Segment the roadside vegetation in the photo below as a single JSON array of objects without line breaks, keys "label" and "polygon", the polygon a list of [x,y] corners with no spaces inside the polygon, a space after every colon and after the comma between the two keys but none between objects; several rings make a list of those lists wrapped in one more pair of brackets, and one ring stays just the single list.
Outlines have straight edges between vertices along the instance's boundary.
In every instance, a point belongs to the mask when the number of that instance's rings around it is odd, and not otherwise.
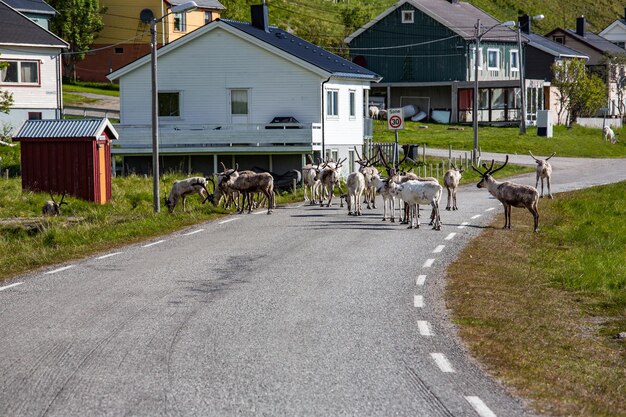
[{"label": "roadside vegetation", "polygon": [[555,200],[541,200],[541,232],[534,235],[526,210],[513,209],[513,230],[500,230],[503,220],[502,214],[475,241],[471,242],[448,271],[447,304],[463,339],[468,343],[471,353],[481,361],[490,373],[514,389],[516,394],[532,400],[534,408],[541,413],[558,416],[626,416],[624,370],[626,366],[626,341],[615,336],[626,331],[626,210],[623,204],[626,199],[626,182],[555,195]]}]

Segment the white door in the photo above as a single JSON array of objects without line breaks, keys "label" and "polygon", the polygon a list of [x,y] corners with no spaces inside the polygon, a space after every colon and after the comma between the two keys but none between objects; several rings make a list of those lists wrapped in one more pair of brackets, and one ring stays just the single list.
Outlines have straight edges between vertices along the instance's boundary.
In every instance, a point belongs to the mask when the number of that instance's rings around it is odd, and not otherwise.
[{"label": "white door", "polygon": [[[248,118],[249,113],[248,90],[246,89],[231,89],[230,94],[231,123],[234,125],[244,125],[250,122]],[[245,126],[234,126],[234,128],[245,129]]]}]

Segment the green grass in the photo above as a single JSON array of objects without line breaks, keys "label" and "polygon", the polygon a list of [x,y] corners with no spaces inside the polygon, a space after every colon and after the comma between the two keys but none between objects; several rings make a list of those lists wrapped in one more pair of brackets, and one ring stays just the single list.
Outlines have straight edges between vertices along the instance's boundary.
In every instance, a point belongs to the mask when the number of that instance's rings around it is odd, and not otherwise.
[{"label": "green grass", "polygon": [[626,416],[626,405],[624,393],[624,370],[626,366],[626,342],[612,338],[618,333],[626,331],[626,209],[626,182],[557,195],[554,200],[543,199],[540,203],[541,232],[533,235],[529,214],[523,210],[513,209],[513,230],[501,230],[502,216],[494,220],[493,226],[469,245],[449,269],[446,303],[472,353],[499,379],[504,380],[515,393],[532,400],[532,406],[541,413],[558,416]]},{"label": "green grass", "polygon": [[119,85],[117,84],[98,83],[92,82],[78,82],[74,83],[63,83],[63,92],[74,92],[91,93],[110,96],[115,97],[119,97]]},{"label": "green grass", "polygon": [[[541,137],[536,135],[537,129],[533,127],[528,127],[526,135],[519,135],[519,127],[499,127],[479,126],[478,133],[478,143],[482,152],[489,152],[514,154],[527,154],[529,149],[536,155],[549,155],[556,151],[558,156],[565,157],[622,158],[626,157],[626,129],[619,129],[615,132],[621,134],[622,141],[613,145],[602,140],[601,129],[595,129],[575,126],[570,129],[563,126],[554,126],[552,138]],[[459,126],[435,124],[425,124],[417,122],[407,122],[405,130],[399,131],[399,143],[404,144],[424,144],[428,147],[434,148],[447,149],[451,146],[453,150],[465,150],[469,152],[473,147],[473,130],[471,126]],[[376,121],[374,131],[374,142],[391,142],[395,140],[394,132],[387,130],[386,121]],[[464,130],[451,130],[460,128]]]},{"label": "green grass", "polygon": [[[187,200],[187,212],[183,212],[181,202],[173,214],[169,214],[163,203],[161,213],[153,213],[152,192],[152,179],[141,176],[113,178],[111,201],[104,205],[98,205],[70,197],[64,199],[70,204],[62,206],[62,215],[54,218],[44,218],[41,214],[41,208],[50,197],[44,193],[21,192],[21,178],[0,181],[0,254],[0,280],[40,267],[83,257],[93,253],[110,250],[118,246],[169,233],[185,227],[225,215],[229,212],[208,203],[202,205],[199,196],[190,196]],[[179,173],[163,175],[161,182],[161,200],[166,189],[177,179],[187,176]],[[281,204],[303,198],[300,191],[294,198],[289,192],[277,197],[277,203]]]},{"label": "green grass", "polygon": [[80,106],[96,102],[98,101],[98,99],[84,96],[79,94],[64,93],[63,94],[63,100],[64,106]]}]

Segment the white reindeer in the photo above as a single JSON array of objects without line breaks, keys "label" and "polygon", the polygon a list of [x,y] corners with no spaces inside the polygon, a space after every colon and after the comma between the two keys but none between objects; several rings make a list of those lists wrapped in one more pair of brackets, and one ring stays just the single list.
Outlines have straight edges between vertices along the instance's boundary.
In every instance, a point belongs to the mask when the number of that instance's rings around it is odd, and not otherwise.
[{"label": "white reindeer", "polygon": [[339,188],[341,195],[341,188],[339,184],[339,171],[343,163],[347,158],[344,159],[336,163],[324,163],[321,170],[317,173],[316,179],[320,181],[322,189],[320,200],[320,207],[324,207],[324,193],[328,191],[328,202],[326,207],[331,207],[334,190],[335,185]]},{"label": "white reindeer", "polygon": [[432,208],[431,222],[434,230],[441,230],[441,223],[439,211],[439,204],[443,188],[437,181],[429,181],[409,180],[401,184],[397,184],[393,181],[389,181],[389,190],[392,195],[400,198],[411,207],[411,213],[408,219],[409,228],[413,228],[414,219],[416,224],[414,228],[419,228],[419,204],[430,204]]},{"label": "white reindeer", "polygon": [[616,142],[616,136],[614,132],[610,126],[604,126],[603,129],[603,138],[605,141],[609,141],[613,144],[617,143]]},{"label": "white reindeer", "polygon": [[358,216],[362,215],[361,208],[361,199],[363,192],[365,189],[365,178],[363,174],[359,172],[354,172],[349,175],[346,182],[348,193],[346,200],[347,200],[348,210],[348,215],[354,215]]},{"label": "white reindeer", "polygon": [[502,166],[493,170],[494,161],[493,159],[489,168],[483,162],[483,167],[486,171],[482,172],[472,165],[472,168],[481,175],[482,179],[477,185],[478,188],[487,188],[490,194],[500,201],[504,208],[505,220],[505,224],[503,228],[511,229],[511,207],[527,208],[533,216],[534,222],[534,232],[539,232],[539,215],[537,207],[539,194],[535,187],[513,183],[508,181],[500,182],[494,179],[491,175],[507,166],[509,156],[507,154],[505,162]]},{"label": "white reindeer", "polygon": [[[314,164],[310,156],[308,154],[309,163],[303,167],[302,171],[303,179],[303,187],[304,197],[305,201],[309,201],[313,205],[318,204],[320,187],[320,182],[316,178],[318,172],[321,168],[319,162],[318,164]],[[307,194],[307,190],[311,191],[310,192],[310,199]]]},{"label": "white reindeer", "polygon": [[206,188],[209,181],[209,179],[202,177],[191,177],[186,179],[175,181],[169,193],[169,197],[165,197],[165,205],[168,207],[169,213],[173,213],[174,209],[177,204],[178,200],[182,198],[183,206],[183,211],[186,211],[186,197],[191,194],[198,193],[202,198],[203,205],[206,201],[211,199],[209,196],[210,194]]},{"label": "white reindeer", "polygon": [[370,118],[374,119],[378,119],[379,118],[380,110],[377,106],[370,106],[369,109],[369,114]]},{"label": "white reindeer", "polygon": [[544,160],[535,157],[529,149],[530,156],[535,160],[537,164],[536,171],[536,183],[535,188],[538,188],[539,181],[541,180],[541,193],[540,198],[544,198],[544,179],[546,180],[548,191],[548,196],[551,200],[553,197],[551,191],[551,179],[552,169],[551,164],[547,161],[551,158],[557,153],[553,151],[552,155]]},{"label": "white reindeer", "polygon": [[463,170],[463,168],[459,169],[453,164],[451,169],[448,170],[444,175],[443,181],[446,188],[448,197],[447,200],[446,210],[458,210],[457,203],[457,193]]},{"label": "white reindeer", "polygon": [[[372,181],[374,176],[379,174],[378,169],[374,166],[375,160],[378,156],[378,151],[375,156],[371,158],[362,158],[359,154],[357,149],[355,145],[354,149],[358,159],[356,162],[360,165],[359,172],[363,174],[365,181],[365,189],[364,193],[365,197],[365,201],[363,201],[367,203],[367,209],[376,208],[375,202],[376,192],[376,188]],[[379,153],[381,148],[378,148]]]}]

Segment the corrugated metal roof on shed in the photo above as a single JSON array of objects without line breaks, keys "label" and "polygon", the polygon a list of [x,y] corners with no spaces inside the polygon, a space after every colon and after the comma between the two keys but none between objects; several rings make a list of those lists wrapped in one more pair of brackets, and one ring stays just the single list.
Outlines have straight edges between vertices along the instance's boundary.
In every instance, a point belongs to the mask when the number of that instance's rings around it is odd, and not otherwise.
[{"label": "corrugated metal roof on shed", "polygon": [[17,140],[24,138],[93,138],[97,139],[105,130],[108,130],[108,137],[111,139],[118,139],[119,135],[108,120],[104,118],[99,119],[35,120],[29,120],[24,123],[18,132],[12,139]]}]

